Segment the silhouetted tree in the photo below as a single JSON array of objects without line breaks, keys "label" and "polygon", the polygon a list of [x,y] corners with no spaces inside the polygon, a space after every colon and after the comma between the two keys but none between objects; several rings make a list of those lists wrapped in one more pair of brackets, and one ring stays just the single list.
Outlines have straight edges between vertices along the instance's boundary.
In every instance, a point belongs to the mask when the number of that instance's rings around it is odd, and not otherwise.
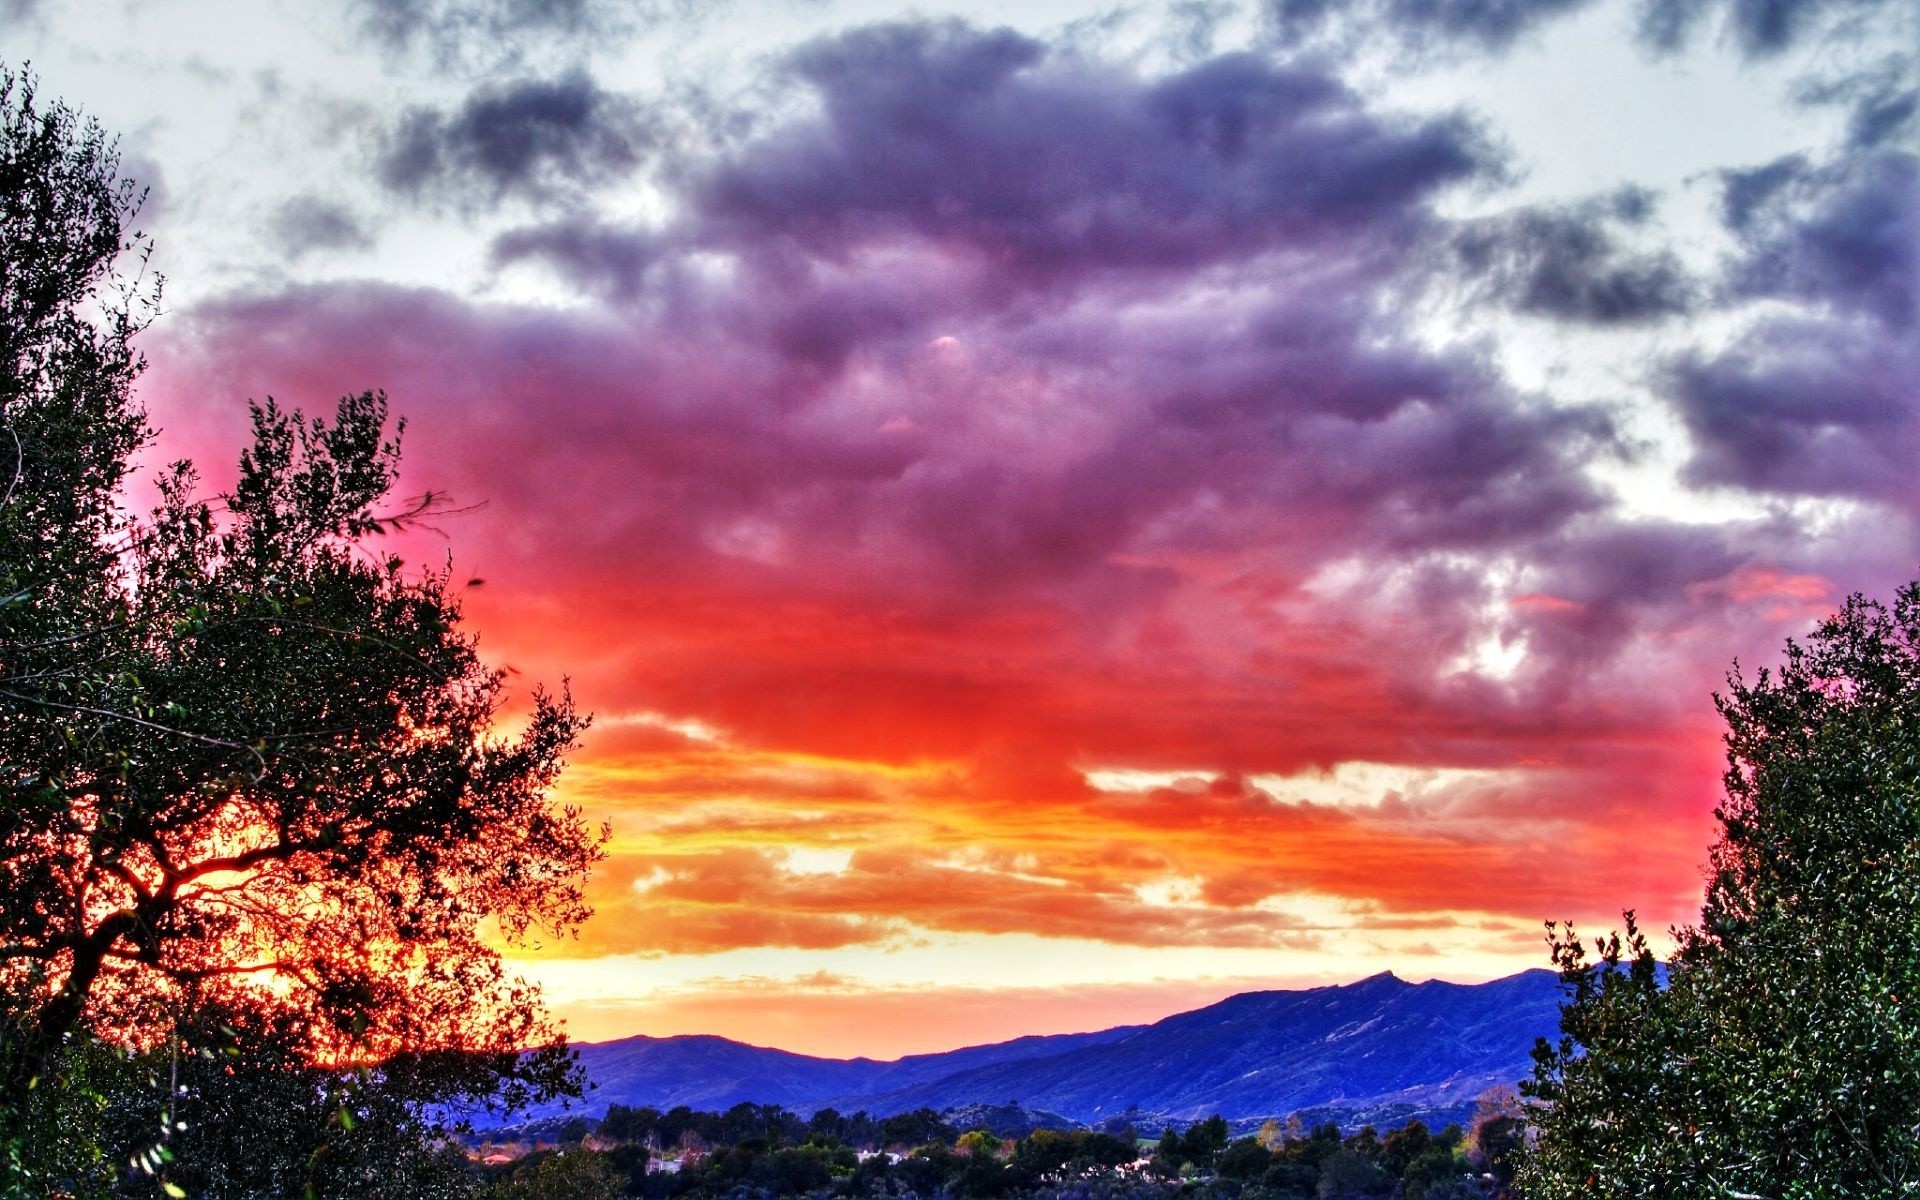
[{"label": "silhouetted tree", "polygon": [[166,1043],[186,1013],[214,1010],[254,1015],[316,1065],[380,1064],[380,1081],[405,1095],[503,1092],[509,1102],[570,1087],[570,1064],[530,987],[508,975],[482,926],[519,938],[535,926],[564,931],[585,916],[581,887],[601,842],[573,810],[554,807],[547,793],[584,722],[566,697],[537,693],[518,737],[494,735],[503,677],[482,664],[446,572],[413,573],[375,542],[435,505],[392,501],[400,444],[380,394],[347,396],[329,422],[258,404],[233,493],[208,501],[190,464],[176,464],[159,477],[160,506],[144,520],[126,516],[122,484],[149,431],[130,390],[142,364],[131,344],[156,295],[120,264],[143,261],[144,245],[127,227],[139,200],[102,132],[63,106],[37,103],[30,80],[0,72],[0,993],[0,1136],[17,1177],[66,1186],[33,1162],[31,1109],[57,1103],[68,1069],[89,1030],[136,1047]]}]

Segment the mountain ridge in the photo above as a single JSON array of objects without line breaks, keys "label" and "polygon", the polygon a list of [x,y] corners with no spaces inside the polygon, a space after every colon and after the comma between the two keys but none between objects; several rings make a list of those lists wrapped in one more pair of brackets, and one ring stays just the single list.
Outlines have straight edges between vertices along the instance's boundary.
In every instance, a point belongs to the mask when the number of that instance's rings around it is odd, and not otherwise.
[{"label": "mountain ridge", "polygon": [[[1218,1112],[1233,1121],[1322,1109],[1453,1113],[1494,1084],[1514,1082],[1528,1074],[1534,1040],[1555,1031],[1561,994],[1556,974],[1540,968],[1476,985],[1434,979],[1415,985],[1387,970],[1351,983],[1304,989],[1249,991],[1147,1024],[1070,1034],[1036,1035],[889,1060],[811,1056],[710,1035],[636,1036],[575,1046],[592,1087],[583,1107],[590,1116],[611,1106],[723,1110],[741,1102],[778,1105],[804,1115],[826,1108],[885,1116],[925,1107],[940,1110],[1014,1102],[1090,1124],[1131,1112],[1143,1119],[1191,1120]],[[535,1118],[565,1111],[555,1104],[527,1114]]]}]

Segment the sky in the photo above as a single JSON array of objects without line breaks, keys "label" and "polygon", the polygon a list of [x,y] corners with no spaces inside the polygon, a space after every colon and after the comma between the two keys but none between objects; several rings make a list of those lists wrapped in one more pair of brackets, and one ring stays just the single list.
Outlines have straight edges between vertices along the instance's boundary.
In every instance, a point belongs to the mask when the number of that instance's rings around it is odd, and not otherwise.
[{"label": "sky", "polygon": [[466,619],[518,696],[564,679],[595,719],[557,794],[613,829],[579,935],[508,950],[580,1040],[700,1032],[819,1054],[884,1056],[1153,1019],[1245,990],[1343,982],[1379,972],[1473,982],[1545,965],[1544,920],[1665,927],[1696,914],[1724,759],[1712,695],[1736,660],[1753,671],[1856,590],[1884,596],[1920,572],[1920,167],[1915,65],[1920,9],[1897,0],[983,0],[905,5],[859,0],[0,0],[0,57],[116,131],[165,283],[166,313],[140,337],[156,461],[190,455],[217,481],[238,451],[249,397],[326,412],[341,394],[379,387],[407,420],[402,491],[444,490],[464,507],[406,552],[468,578]]}]

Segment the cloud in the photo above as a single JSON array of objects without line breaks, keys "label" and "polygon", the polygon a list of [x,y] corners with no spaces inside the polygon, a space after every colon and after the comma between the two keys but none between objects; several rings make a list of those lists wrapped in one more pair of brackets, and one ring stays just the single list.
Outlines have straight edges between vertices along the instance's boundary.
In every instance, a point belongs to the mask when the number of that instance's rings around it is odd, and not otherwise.
[{"label": "cloud", "polygon": [[270,221],[270,228],[281,252],[291,261],[316,252],[365,250],[373,247],[375,238],[360,216],[344,205],[308,194],[290,198],[277,207]]},{"label": "cloud", "polygon": [[1704,25],[1713,24],[1750,59],[1766,58],[1822,35],[1845,21],[1869,28],[1887,10],[1898,11],[1897,1],[1879,0],[1641,0],[1639,19],[1640,40],[1657,50],[1669,52],[1685,47]]},{"label": "cloud", "polygon": [[1890,337],[1874,328],[1816,318],[1782,318],[1761,323],[1723,354],[1686,358],[1673,368],[1674,399],[1696,442],[1688,473],[1699,482],[1729,484],[1767,492],[1876,499],[1910,513],[1920,506],[1920,492],[1910,465],[1920,448],[1920,421],[1912,381],[1920,375],[1920,353],[1910,335]]},{"label": "cloud", "polygon": [[[1656,520],[1625,511],[1598,468],[1635,464],[1636,447],[1610,408],[1529,394],[1471,337],[1440,340],[1424,320],[1466,250],[1484,274],[1465,293],[1540,315],[1617,329],[1722,300],[1657,248],[1655,213],[1640,192],[1524,208],[1462,226],[1442,215],[1456,191],[1507,177],[1485,134],[1460,114],[1417,116],[1380,108],[1321,64],[1203,56],[1164,71],[961,24],[891,23],[809,43],[731,132],[646,141],[643,120],[584,77],[489,85],[422,128],[420,152],[395,158],[398,187],[568,202],[495,239],[493,265],[555,272],[581,304],[510,303],[365,280],[243,291],[191,306],[149,337],[155,409],[169,412],[168,452],[192,452],[237,425],[238,398],[272,392],[312,407],[359,386],[384,385],[410,420],[406,483],[486,503],[450,532],[490,584],[467,599],[486,651],[531,678],[570,676],[580,701],[606,715],[568,778],[569,797],[613,816],[619,839],[590,953],[723,953],[753,947],[888,947],[929,934],[1298,948],[1379,924],[1402,927],[1491,913],[1501,921],[1592,907],[1590,878],[1605,876],[1651,921],[1684,918],[1720,769],[1707,698],[1731,651],[1770,654],[1786,630],[1883,560],[1902,538],[1886,521],[1834,525],[1816,539],[1782,514],[1789,493],[1835,488],[1900,503],[1912,448],[1898,380],[1910,365],[1879,332],[1896,310],[1882,275],[1839,278],[1883,181],[1807,157],[1738,178],[1723,193],[1743,261],[1763,253],[1787,265],[1754,280],[1795,313],[1737,327],[1722,353],[1695,352],[1655,375],[1692,441],[1696,480],[1765,490],[1751,517],[1717,524]],[[1249,782],[1351,763],[1469,770],[1474,779],[1374,805],[1299,804]],[[664,215],[635,224],[587,194],[651,163]],[[1199,781],[1103,794],[1086,777],[1102,770],[1172,773]],[[792,872],[771,847],[854,851],[843,871]],[[641,120],[604,167],[591,161],[627,119]],[[409,545],[409,558],[440,562],[446,547]]]},{"label": "cloud", "polygon": [[1006,30],[986,32],[955,24],[898,24],[864,29],[810,44],[793,54],[789,70],[818,98],[819,112],[773,128],[709,170],[694,199],[714,236],[743,245],[784,238],[816,254],[840,257],[897,237],[922,239],[994,264],[996,270],[1043,277],[1086,270],[1186,271],[1266,247],[1312,245],[1379,232],[1414,215],[1440,189],[1491,169],[1492,155],[1475,128],[1461,118],[1397,119],[1375,115],[1328,73],[1274,65],[1248,54],[1225,55],[1155,81],[1049,59],[1044,44]]},{"label": "cloud", "polygon": [[1238,6],[1231,0],[1174,0],[1167,8],[1166,21],[1167,39],[1175,47],[1174,52],[1179,61],[1192,62],[1212,57],[1222,27],[1236,12]]},{"label": "cloud", "polygon": [[1622,245],[1622,234],[1648,224],[1653,198],[1635,188],[1580,203],[1560,206],[1536,206],[1466,224],[1456,236],[1456,248],[1467,271],[1485,278],[1496,296],[1518,311],[1559,320],[1613,326],[1650,322],[1685,314],[1693,308],[1697,290],[1683,265],[1672,251],[1636,252]]},{"label": "cloud", "polygon": [[395,55],[424,51],[440,66],[485,73],[519,65],[532,50],[557,46],[577,48],[607,43],[666,22],[691,20],[720,6],[681,0],[351,0],[349,7],[360,33],[382,49]]},{"label": "cloud", "polygon": [[1872,315],[1890,329],[1913,329],[1916,312],[1916,288],[1920,286],[1920,160],[1910,153],[1888,148],[1854,154],[1817,168],[1800,156],[1725,175],[1722,212],[1730,229],[1740,238],[1741,257],[1730,273],[1733,292],[1744,297],[1776,297],[1842,307]]},{"label": "cloud", "polygon": [[1501,52],[1543,26],[1586,8],[1592,0],[1372,0],[1364,4],[1337,4],[1324,0],[1269,0],[1267,11],[1270,22],[1283,45],[1332,45],[1350,50],[1364,42],[1377,42],[1382,35],[1397,40],[1405,51],[1419,58],[1462,51]]},{"label": "cloud", "polygon": [[641,298],[649,270],[661,262],[670,249],[659,235],[643,230],[609,225],[591,216],[569,216],[535,226],[520,227],[498,236],[489,247],[489,257],[495,268],[528,262],[539,262],[562,276],[614,302],[627,303]]},{"label": "cloud", "polygon": [[[794,72],[819,105],[687,173],[685,220],[647,233],[563,220],[505,235],[494,246],[500,264],[539,261],[628,304],[637,327],[348,288],[208,309],[211,323],[260,333],[303,308],[390,378],[473,378],[501,421],[517,420],[501,382],[547,397],[542,442],[569,445],[573,478],[623,481],[597,535],[661,558],[719,555],[777,570],[790,546],[805,545],[814,562],[930,592],[955,582],[992,587],[1139,573],[1106,565],[1210,505],[1309,562],[1336,542],[1489,544],[1543,530],[1598,502],[1576,465],[1581,446],[1609,435],[1595,412],[1523,412],[1472,356],[1431,352],[1373,307],[1370,292],[1392,280],[1442,188],[1488,168],[1470,125],[1379,116],[1330,78],[1230,55],[1160,78],[1050,61],[1039,44],[1014,35],[910,23],[819,42],[795,56]],[[383,347],[483,347],[492,364],[397,362]],[[900,381],[884,396],[867,386],[875,371]],[[1287,510],[1317,514],[1309,525],[1278,519]],[[1166,302],[1200,284],[1194,304]]]},{"label": "cloud", "polygon": [[[930,934],[1072,938],[1138,947],[1314,948],[1357,932],[1453,929],[1460,922],[1435,910],[1474,911],[1527,922],[1543,911],[1592,915],[1581,885],[1541,852],[1542,840],[1579,835],[1589,862],[1603,862],[1651,908],[1680,913],[1688,897],[1673,888],[1674,857],[1690,866],[1700,851],[1693,829],[1606,829],[1614,821],[1632,821],[1633,805],[1600,801],[1598,765],[1565,772],[1464,781],[1425,790],[1415,810],[1386,796],[1377,812],[1282,801],[1231,776],[1142,793],[998,791],[1007,777],[955,773],[887,786],[880,805],[813,797],[811,824],[738,823],[722,808],[658,829],[660,852],[619,851],[592,887],[601,920],[583,936],[588,953],[717,953],[754,946],[896,946]],[[1720,769],[1711,751],[1689,758],[1654,749],[1636,786],[1669,804]],[[794,862],[769,846],[837,848],[823,868]],[[769,810],[744,779],[740,802]],[[666,797],[635,778],[628,794]],[[861,816],[857,827],[839,820],[849,810]]]},{"label": "cloud", "polygon": [[1867,500],[1911,517],[1920,506],[1907,464],[1920,444],[1920,417],[1912,384],[1920,370],[1915,333],[1920,273],[1920,159],[1857,132],[1826,161],[1801,153],[1722,175],[1721,216],[1737,245],[1724,271],[1723,289],[1728,302],[1768,301],[1729,347],[1677,355],[1667,372],[1675,407],[1694,439],[1689,478],[1764,492]]},{"label": "cloud", "polygon": [[[1920,108],[1920,86],[1885,86],[1860,97],[1849,123],[1849,141],[1854,147],[1870,148],[1894,143],[1901,137],[1911,137]],[[1914,64],[1910,59],[1907,64],[1907,78],[1912,78]]]},{"label": "cloud", "polygon": [[645,109],[630,99],[603,90],[584,70],[547,80],[532,79],[481,85],[453,112],[423,106],[410,109],[386,132],[375,168],[380,184],[396,194],[478,206],[514,196],[540,201],[620,179],[639,165],[652,144],[655,130]]},{"label": "cloud", "polygon": [[815,949],[862,943],[887,944],[914,930],[972,934],[1039,934],[1145,947],[1202,944],[1225,947],[1274,947],[1311,945],[1322,930],[1288,913],[1251,907],[1252,903],[1280,889],[1272,883],[1230,905],[1197,902],[1170,906],[1142,901],[1118,879],[1093,875],[1067,877],[1054,873],[1045,855],[984,842],[957,853],[929,855],[904,845],[862,845],[841,872],[801,873],[786,871],[775,853],[743,847],[700,853],[636,857],[614,874],[640,879],[642,888],[595,887],[595,906],[610,919],[590,945],[604,952],[710,953],[763,944]]},{"label": "cloud", "polygon": [[1920,59],[1912,50],[1887,54],[1877,61],[1845,63],[1826,77],[1817,76],[1802,82],[1797,91],[1797,99],[1810,106],[1842,106],[1848,110],[1846,147],[1854,151],[1897,147],[1897,139],[1910,130],[1920,106],[1920,87],[1915,81]]}]

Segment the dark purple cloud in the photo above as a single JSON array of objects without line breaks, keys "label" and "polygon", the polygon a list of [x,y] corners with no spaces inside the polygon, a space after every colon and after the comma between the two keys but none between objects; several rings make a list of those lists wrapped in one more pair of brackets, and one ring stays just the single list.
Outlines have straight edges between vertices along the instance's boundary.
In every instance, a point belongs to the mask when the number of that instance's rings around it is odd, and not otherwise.
[{"label": "dark purple cloud", "polygon": [[[761,576],[788,595],[830,586],[862,592],[872,604],[1060,603],[1125,628],[1183,586],[1158,560],[1198,554],[1248,560],[1297,579],[1353,555],[1389,565],[1440,554],[1516,553],[1606,509],[1584,465],[1617,439],[1597,410],[1525,402],[1475,348],[1433,350],[1383,296],[1416,293],[1448,228],[1432,209],[1448,187],[1493,177],[1501,168],[1472,124],[1457,116],[1417,119],[1377,111],[1323,70],[1226,54],[1162,76],[1056,53],[1014,33],[906,22],[812,43],[789,60],[789,81],[807,101],[751,136],[674,158],[662,178],[682,189],[678,216],[655,228],[615,227],[582,213],[505,234],[492,248],[497,265],[540,263],[612,305],[570,313],[478,305],[434,294],[347,285],[233,299],[196,314],[193,360],[239,394],[349,374],[390,388],[458,495],[491,498],[503,557],[556,580],[642,565],[661,580]],[[1454,653],[1484,604],[1484,580],[1431,595],[1429,654]]]},{"label": "dark purple cloud", "polygon": [[1371,112],[1331,75],[1311,68],[1277,66],[1250,55],[1225,55],[1161,80],[1049,60],[1044,45],[1009,31],[983,32],[959,25],[904,24],[870,28],[812,44],[794,55],[791,70],[819,99],[820,113],[779,125],[708,171],[692,201],[716,236],[757,249],[790,243],[822,256],[843,256],[895,237],[921,239],[992,261],[1000,271],[1044,275],[1085,270],[1189,270],[1272,246],[1358,238],[1417,214],[1437,191],[1490,170],[1493,158],[1476,129],[1462,118],[1397,119]]},{"label": "dark purple cloud", "polygon": [[1725,349],[1682,353],[1668,371],[1671,398],[1694,441],[1688,476],[1698,482],[1738,486],[1762,493],[1843,497],[1876,502],[1910,518],[1920,509],[1912,465],[1920,448],[1920,295],[1920,161],[1894,133],[1912,120],[1911,86],[1889,62],[1802,91],[1804,101],[1851,107],[1847,137],[1825,157],[1799,152],[1755,167],[1722,173],[1721,217],[1737,246],[1724,268],[1721,301],[1731,306],[1762,300],[1768,304]]},{"label": "dark purple cloud", "polygon": [[1910,138],[1914,129],[1914,115],[1920,112],[1920,85],[1905,88],[1887,88],[1862,97],[1847,126],[1847,140],[1856,146],[1883,146],[1900,138]]},{"label": "dark purple cloud", "polygon": [[1689,473],[1696,482],[1735,485],[1764,492],[1851,497],[1883,501],[1909,513],[1920,510],[1920,476],[1913,471],[1920,449],[1920,348],[1909,331],[1891,336],[1875,324],[1813,316],[1764,321],[1722,354],[1686,358],[1672,370],[1672,394],[1696,446]]},{"label": "dark purple cloud", "polygon": [[1659,320],[1689,312],[1695,301],[1696,286],[1672,251],[1635,251],[1623,245],[1622,233],[1646,226],[1651,216],[1652,197],[1641,190],[1630,189],[1580,204],[1532,207],[1467,224],[1457,234],[1456,249],[1467,272],[1484,278],[1497,298],[1518,311],[1556,319],[1600,325],[1624,325]]},{"label": "dark purple cloud", "polygon": [[622,178],[639,165],[658,134],[648,111],[631,99],[603,90],[586,72],[578,71],[550,80],[533,79],[482,85],[452,112],[429,107],[409,109],[385,134],[375,167],[380,184],[401,195],[447,200],[465,206],[484,205],[510,195],[543,199]]},{"label": "dark purple cloud", "polygon": [[[871,28],[804,47],[789,68],[816,105],[675,176],[690,181],[682,220],[656,229],[609,227],[590,217],[568,218],[504,235],[493,247],[496,263],[538,261],[640,315],[659,336],[702,343],[709,372],[771,355],[782,392],[759,397],[768,412],[835,412],[862,370],[900,381],[889,408],[862,417],[919,457],[885,496],[837,497],[821,519],[892,547],[929,578],[1056,580],[1093,568],[1205,498],[1229,509],[1236,533],[1181,522],[1183,538],[1263,537],[1303,563],[1369,546],[1492,546],[1545,531],[1600,502],[1578,459],[1612,434],[1594,412],[1522,409],[1484,362],[1424,349],[1374,302],[1408,270],[1419,240],[1446,236],[1430,205],[1445,187],[1498,169],[1476,129],[1457,117],[1415,121],[1374,112],[1327,73],[1228,54],[1158,78],[1052,57],[1041,43],[1009,32],[912,23]],[[690,264],[714,254],[735,264],[723,284]],[[1218,300],[1165,304],[1203,278]],[[1019,395],[1032,417],[996,412],[994,395]],[[732,403],[751,402],[759,383],[741,383]]]},{"label": "dark purple cloud", "polygon": [[1810,169],[1806,155],[1791,154],[1760,166],[1726,171],[1722,176],[1720,216],[1727,227],[1736,234],[1746,234],[1753,225],[1757,214],[1773,204],[1775,197],[1807,175]]},{"label": "dark purple cloud", "polygon": [[[1893,144],[1900,139],[1906,139],[1909,146],[1916,129],[1916,115],[1920,113],[1920,86],[1910,83],[1906,87],[1886,86],[1870,91],[1859,99],[1849,120],[1849,142],[1857,148],[1870,148]],[[1905,78],[1912,80],[1920,69],[1920,64],[1911,59],[1906,62]]]},{"label": "dark purple cloud", "polygon": [[[1515,614],[1529,639],[1534,677],[1525,693],[1530,701],[1579,712],[1593,708],[1598,695],[1632,690],[1635,680],[1605,676],[1617,655],[1628,653],[1629,671],[1637,642],[1680,644],[1696,640],[1709,646],[1721,632],[1706,625],[1690,591],[1732,575],[1751,557],[1740,529],[1648,521],[1599,523],[1580,529],[1566,529],[1533,548],[1533,565],[1538,573],[1539,595],[1552,596],[1554,603]],[[1710,648],[1708,654],[1731,655],[1747,647],[1737,643]]]}]

